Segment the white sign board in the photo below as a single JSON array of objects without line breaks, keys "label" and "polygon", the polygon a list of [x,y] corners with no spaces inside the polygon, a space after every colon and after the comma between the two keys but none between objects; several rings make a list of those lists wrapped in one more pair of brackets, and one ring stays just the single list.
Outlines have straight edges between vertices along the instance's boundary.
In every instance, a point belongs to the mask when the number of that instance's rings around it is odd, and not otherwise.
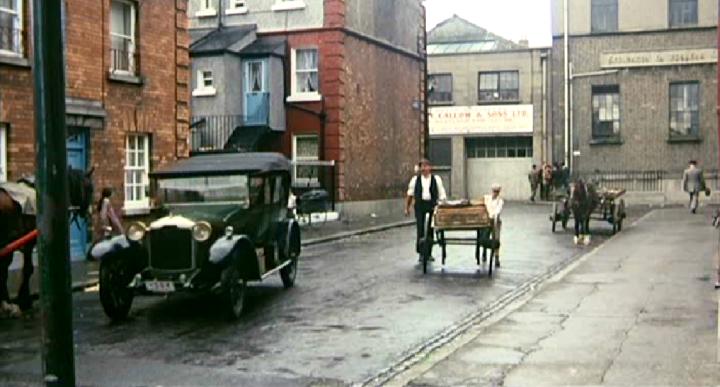
[{"label": "white sign board", "polygon": [[429,117],[430,135],[437,135],[493,134],[533,133],[533,104],[525,105],[496,105],[478,106],[440,107],[430,108]]},{"label": "white sign board", "polygon": [[705,64],[710,64],[717,63],[718,59],[718,50],[714,48],[708,48],[706,49],[693,49],[675,50],[655,51],[637,52],[615,53],[605,53],[601,55],[600,61],[603,68],[623,68],[640,67],[663,66]]}]

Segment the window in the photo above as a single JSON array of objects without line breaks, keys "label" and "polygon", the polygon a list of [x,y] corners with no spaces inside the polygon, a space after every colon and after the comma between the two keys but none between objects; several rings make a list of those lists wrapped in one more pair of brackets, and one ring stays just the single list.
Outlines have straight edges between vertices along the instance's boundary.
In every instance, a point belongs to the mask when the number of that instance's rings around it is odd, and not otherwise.
[{"label": "window", "polygon": [[592,0],[591,19],[591,28],[592,32],[600,33],[605,32],[616,32],[618,29],[618,0]]},{"label": "window", "polygon": [[201,70],[197,71],[196,82],[196,88],[192,91],[192,96],[198,97],[207,96],[213,96],[216,94],[216,90],[214,86],[214,81],[213,72],[208,70]]},{"label": "window", "polygon": [[23,29],[22,0],[0,0],[0,55],[23,56]]},{"label": "window", "polygon": [[7,133],[8,125],[0,123],[0,182],[4,182],[7,181]]},{"label": "window", "polygon": [[468,158],[531,158],[533,155],[533,146],[532,137],[489,137],[487,138],[471,138],[467,140],[466,146]]},{"label": "window", "polygon": [[318,59],[318,50],[314,48],[310,49],[297,49],[292,51],[292,56],[291,60],[293,69],[291,83],[292,81],[292,94],[289,99],[291,101],[320,101],[319,84]]},{"label": "window", "polygon": [[445,104],[452,103],[453,99],[452,90],[453,87],[451,74],[433,74],[428,77],[429,92],[428,99],[431,104]]},{"label": "window", "polygon": [[200,0],[199,10],[195,14],[196,17],[209,17],[216,16],[217,12],[215,6],[215,2],[218,0]]},{"label": "window", "polygon": [[228,3],[228,9],[226,10],[226,14],[244,14],[248,12],[247,5],[245,0],[229,0]]},{"label": "window", "polygon": [[519,71],[505,71],[503,72],[483,72],[479,74],[479,91],[478,95],[480,103],[505,102],[509,101],[514,102],[519,101]]},{"label": "window", "polygon": [[215,176],[189,177],[162,179],[158,181],[158,196],[163,203],[172,204],[201,203],[226,203],[231,202],[240,204],[244,207],[248,207],[249,199],[248,175],[228,175],[226,176]]},{"label": "window", "polygon": [[252,61],[247,63],[247,90],[252,93],[261,93],[265,91],[265,84],[264,67],[262,61]]},{"label": "window", "polygon": [[670,27],[684,27],[697,25],[698,21],[698,7],[697,0],[669,0],[669,23]]},{"label": "window", "polygon": [[670,138],[685,137],[699,137],[699,122],[700,118],[699,107],[699,82],[686,82],[684,83],[671,83],[670,88]]},{"label": "window", "polygon": [[127,135],[126,142],[125,184],[125,209],[147,209],[149,206],[148,194],[149,154],[149,136],[144,134]]},{"label": "window", "polygon": [[430,160],[434,165],[439,166],[443,166],[447,167],[452,165],[452,144],[450,138],[431,138],[430,141],[429,152]]},{"label": "window", "polygon": [[294,169],[294,183],[305,185],[317,184],[319,180],[319,170],[317,166],[303,165],[303,162],[310,162],[319,160],[319,137],[316,135],[300,135],[294,137],[293,152],[293,160],[295,164]]},{"label": "window", "polygon": [[118,73],[128,75],[136,75],[136,37],[135,33],[136,29],[136,8],[134,3],[122,0],[113,0],[111,4],[111,29],[110,33],[111,41],[111,73]]},{"label": "window", "polygon": [[592,139],[599,139],[618,138],[620,134],[620,100],[619,87],[615,85],[610,86],[593,86],[592,91]]}]

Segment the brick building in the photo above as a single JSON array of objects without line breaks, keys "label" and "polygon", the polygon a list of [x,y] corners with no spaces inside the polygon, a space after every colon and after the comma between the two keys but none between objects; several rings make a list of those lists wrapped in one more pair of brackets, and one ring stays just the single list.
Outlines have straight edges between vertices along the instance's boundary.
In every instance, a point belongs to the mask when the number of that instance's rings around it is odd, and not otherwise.
[{"label": "brick building", "polygon": [[549,48],[528,48],[526,42],[519,44],[496,35],[455,15],[439,24],[429,32],[428,41],[429,95],[431,160],[443,170],[442,175],[452,196],[476,198],[488,193],[492,183],[501,183],[504,197],[513,200],[526,200],[530,194],[527,175],[533,163],[540,165],[549,159],[551,137],[547,129],[548,67]]},{"label": "brick building", "polygon": [[394,200],[403,196],[404,186],[424,148],[424,19],[424,9],[419,0],[261,0],[245,1],[223,0],[190,0],[190,19],[193,42],[191,50],[193,73],[193,150],[232,147],[242,149],[268,149],[281,151],[296,162],[335,161],[335,176],[323,176],[321,167],[296,167],[295,186],[307,187],[321,186],[334,190],[327,180],[333,180],[336,196],[346,213],[401,209]]},{"label": "brick building", "polygon": [[[564,36],[564,0],[553,0],[552,99],[555,160],[569,159],[575,173],[600,176],[609,185],[621,186],[637,193],[634,197],[642,201],[686,201],[680,186],[681,173],[690,159],[697,159],[707,172],[706,177],[715,180],[718,157],[718,142],[716,113],[717,87],[717,36],[718,2],[714,0],[580,0],[567,2],[568,60],[566,64]],[[570,103],[565,106],[565,85]]]},{"label": "brick building", "polygon": [[[148,174],[154,168],[188,154],[189,98],[189,39],[186,14],[187,0],[171,0],[160,2],[144,0],[69,0],[63,2],[64,36],[66,59],[66,93],[68,137],[68,162],[75,168],[95,168],[94,179],[96,188],[112,187],[114,191],[113,202],[116,208],[122,208],[125,218],[145,214],[150,208]],[[0,3],[0,169],[0,179],[14,180],[24,175],[33,174],[35,167],[35,133],[33,94],[32,2],[28,0],[9,0]],[[85,227],[72,230],[71,248],[74,257],[83,256],[88,233]]]}]

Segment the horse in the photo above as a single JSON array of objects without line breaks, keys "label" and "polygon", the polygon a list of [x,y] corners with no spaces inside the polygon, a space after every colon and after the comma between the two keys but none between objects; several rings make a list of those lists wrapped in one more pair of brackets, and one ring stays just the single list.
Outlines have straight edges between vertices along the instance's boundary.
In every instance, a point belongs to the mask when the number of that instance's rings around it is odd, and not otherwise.
[{"label": "horse", "polygon": [[590,242],[590,229],[589,225],[591,215],[599,204],[599,197],[593,184],[586,184],[582,179],[578,179],[570,184],[569,206],[573,214],[575,225],[574,223],[575,233],[574,240],[575,244],[583,243],[587,246]]},{"label": "horse", "polygon": [[[9,267],[12,261],[12,256],[0,257],[0,318],[4,315],[12,317],[18,317],[22,311],[32,308],[32,298],[30,292],[30,279],[34,270],[32,259],[32,252],[37,242],[33,241],[20,248],[23,258],[22,279],[15,304],[11,303],[7,285],[9,273]],[[36,215],[26,214],[18,203],[4,190],[0,188],[0,249],[12,242],[33,231],[36,227]],[[68,168],[68,189],[70,208],[72,215],[71,222],[78,222],[80,218],[87,219],[89,215],[89,208],[93,198],[93,185],[91,177],[94,169],[87,172]],[[34,178],[20,180],[34,192]]]}]

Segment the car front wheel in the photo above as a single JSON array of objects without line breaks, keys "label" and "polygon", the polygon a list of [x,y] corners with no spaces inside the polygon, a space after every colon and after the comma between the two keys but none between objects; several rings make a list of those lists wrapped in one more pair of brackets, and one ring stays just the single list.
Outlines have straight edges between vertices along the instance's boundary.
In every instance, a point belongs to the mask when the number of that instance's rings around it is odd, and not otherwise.
[{"label": "car front wheel", "polygon": [[129,286],[134,274],[128,261],[120,258],[108,258],[102,260],[100,265],[99,284],[99,293],[101,304],[107,316],[115,321],[125,319],[130,311],[134,296],[134,291]]},{"label": "car front wheel", "polygon": [[231,265],[222,272],[222,293],[228,317],[233,320],[239,318],[242,314],[244,307],[244,303],[247,284],[245,280],[241,279],[239,271],[236,265]]}]

